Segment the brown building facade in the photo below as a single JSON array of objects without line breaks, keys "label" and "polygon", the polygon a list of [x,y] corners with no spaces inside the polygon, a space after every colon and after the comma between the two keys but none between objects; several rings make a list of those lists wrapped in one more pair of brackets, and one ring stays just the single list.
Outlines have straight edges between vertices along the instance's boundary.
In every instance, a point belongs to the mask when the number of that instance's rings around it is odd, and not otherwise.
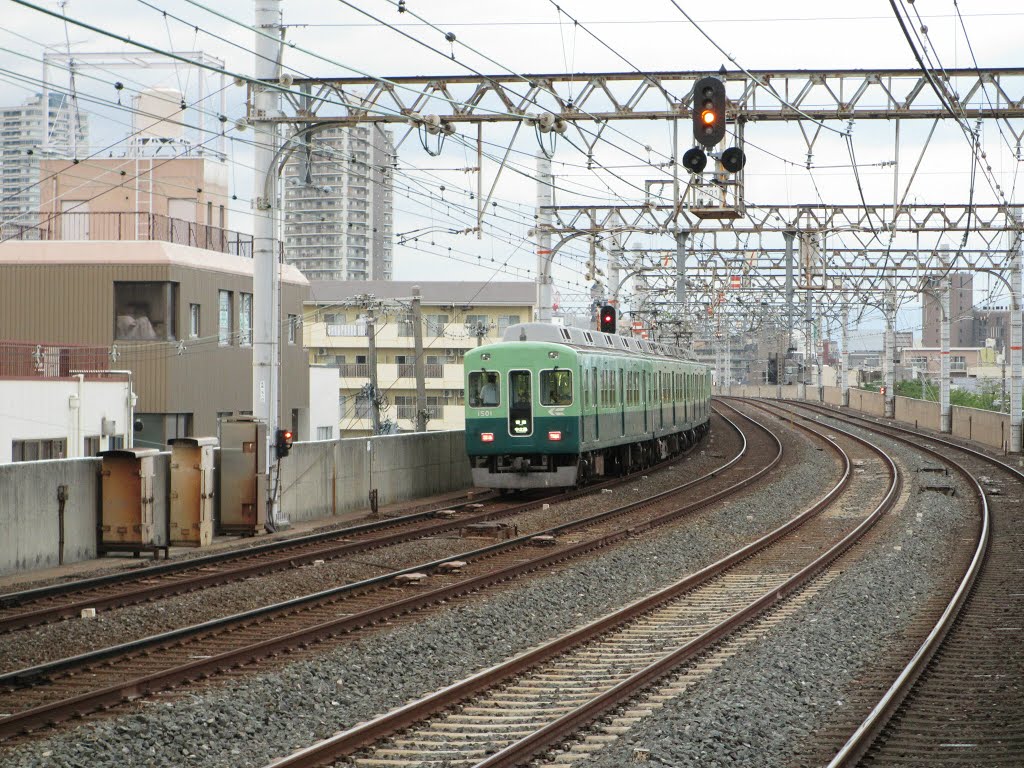
[{"label": "brown building facade", "polygon": [[[253,261],[247,258],[171,243],[148,241],[54,241],[32,242],[9,241],[0,246],[0,340],[95,345],[110,348],[112,370],[131,370],[137,401],[135,412],[143,427],[134,434],[137,447],[164,447],[171,437],[216,435],[218,416],[252,412]],[[302,347],[301,322],[303,303],[309,296],[308,282],[295,268],[282,265],[280,360],[281,364],[280,422],[298,431],[304,409],[308,407],[308,363]]]}]

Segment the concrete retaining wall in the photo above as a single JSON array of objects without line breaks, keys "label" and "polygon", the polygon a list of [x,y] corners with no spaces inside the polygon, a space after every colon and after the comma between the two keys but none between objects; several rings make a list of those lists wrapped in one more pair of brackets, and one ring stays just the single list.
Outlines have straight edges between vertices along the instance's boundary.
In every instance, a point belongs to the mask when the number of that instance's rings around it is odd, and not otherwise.
[{"label": "concrete retaining wall", "polygon": [[842,405],[842,389],[838,387],[824,387],[824,402],[829,405],[840,406]]},{"label": "concrete retaining wall", "polygon": [[919,400],[912,398],[897,396],[895,400],[895,420],[922,428],[939,431],[941,411],[940,404],[936,402]]},{"label": "concrete retaining wall", "polygon": [[472,486],[462,431],[443,431],[295,444],[287,461],[282,463],[282,510],[292,522],[322,518],[367,508],[370,489],[377,489],[380,506]]},{"label": "concrete retaining wall", "polygon": [[873,416],[884,417],[884,396],[877,392],[851,388],[849,391],[850,398],[849,405],[850,409],[858,410]]},{"label": "concrete retaining wall", "polygon": [[[376,488],[380,506],[472,486],[462,431],[451,431],[302,443],[295,443],[289,457],[281,463],[282,509],[292,522],[315,520],[367,508],[370,488]],[[68,485],[69,498],[65,505],[65,564],[96,557],[100,498],[99,474],[102,460],[90,458],[4,464],[0,466],[0,575],[59,565],[57,486]],[[167,543],[170,452],[154,456],[154,519],[156,544]],[[214,455],[219,465],[219,451]]]},{"label": "concrete retaining wall", "polygon": [[952,429],[954,436],[969,440],[973,440],[997,449],[1006,450],[1009,443],[1010,432],[1009,415],[989,411],[958,406],[952,406]]}]

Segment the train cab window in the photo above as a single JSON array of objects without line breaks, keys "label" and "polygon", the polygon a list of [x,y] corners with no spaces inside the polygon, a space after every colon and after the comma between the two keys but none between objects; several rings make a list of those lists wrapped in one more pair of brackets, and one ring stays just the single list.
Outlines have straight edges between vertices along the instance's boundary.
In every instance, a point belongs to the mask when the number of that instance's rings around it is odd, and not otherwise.
[{"label": "train cab window", "polygon": [[553,370],[541,370],[540,375],[540,401],[543,406],[564,406],[569,405],[573,402],[572,373],[569,369],[555,369]]},{"label": "train cab window", "polygon": [[468,401],[471,407],[494,407],[500,404],[500,394],[499,373],[489,371],[471,371],[468,377]]}]

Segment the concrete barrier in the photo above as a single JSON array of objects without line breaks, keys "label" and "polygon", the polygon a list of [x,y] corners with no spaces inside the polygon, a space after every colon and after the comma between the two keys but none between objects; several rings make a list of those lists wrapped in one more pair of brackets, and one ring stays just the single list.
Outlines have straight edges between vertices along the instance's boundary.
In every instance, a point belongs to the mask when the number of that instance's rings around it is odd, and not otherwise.
[{"label": "concrete barrier", "polygon": [[842,390],[838,387],[824,387],[824,403],[835,406],[842,406]]},{"label": "concrete barrier", "polygon": [[990,411],[959,406],[952,406],[952,430],[954,436],[978,442],[990,447],[1005,451],[1008,447],[1010,434],[1009,415]]},{"label": "concrete barrier", "polygon": [[[377,489],[380,506],[472,486],[462,430],[399,435],[294,444],[290,456],[281,463],[282,510],[294,522],[328,518],[368,507],[370,488]],[[64,563],[70,563],[96,557],[100,501],[99,487],[101,459],[91,458],[0,464],[0,575],[57,566],[60,561],[57,486],[68,485],[68,497],[64,511]],[[154,457],[154,523],[156,544],[167,543],[170,453],[166,451]],[[219,466],[219,451],[214,455]]]},{"label": "concrete barrier", "polygon": [[295,444],[287,461],[281,462],[282,511],[290,520],[296,522],[334,516],[368,507],[370,489],[377,489],[379,505],[383,505],[468,487],[472,484],[462,431],[442,431]]},{"label": "concrete barrier", "polygon": [[941,411],[939,402],[925,401],[912,398],[897,396],[895,400],[895,420],[911,425],[922,428],[939,431]]}]

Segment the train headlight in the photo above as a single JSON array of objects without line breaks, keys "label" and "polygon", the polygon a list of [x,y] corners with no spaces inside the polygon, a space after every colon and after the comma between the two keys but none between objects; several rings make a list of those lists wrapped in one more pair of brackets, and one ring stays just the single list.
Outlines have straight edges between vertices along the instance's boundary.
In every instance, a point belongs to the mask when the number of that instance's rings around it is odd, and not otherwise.
[{"label": "train headlight", "polygon": [[481,433],[481,441],[489,443],[494,441],[494,433]]},{"label": "train headlight", "polygon": [[561,441],[562,437],[562,431],[548,431],[548,437],[549,441]]}]

